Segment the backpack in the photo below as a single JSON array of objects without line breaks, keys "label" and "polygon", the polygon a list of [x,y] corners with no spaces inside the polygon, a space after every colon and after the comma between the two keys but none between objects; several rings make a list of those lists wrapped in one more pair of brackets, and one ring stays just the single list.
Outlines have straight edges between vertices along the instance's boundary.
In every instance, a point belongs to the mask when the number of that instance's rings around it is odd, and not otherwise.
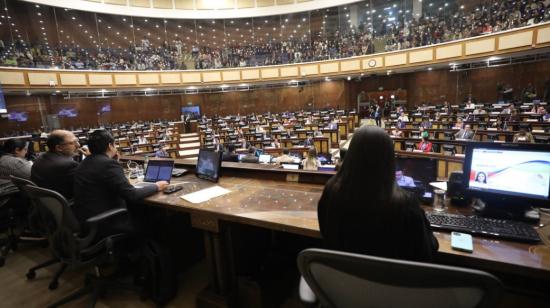
[{"label": "backpack", "polygon": [[144,296],[150,299],[158,305],[162,306],[166,304],[175,297],[178,289],[178,282],[172,259],[168,250],[154,240],[148,240],[143,244],[142,251],[142,257],[140,269],[140,275],[139,280],[143,282],[144,292]]}]

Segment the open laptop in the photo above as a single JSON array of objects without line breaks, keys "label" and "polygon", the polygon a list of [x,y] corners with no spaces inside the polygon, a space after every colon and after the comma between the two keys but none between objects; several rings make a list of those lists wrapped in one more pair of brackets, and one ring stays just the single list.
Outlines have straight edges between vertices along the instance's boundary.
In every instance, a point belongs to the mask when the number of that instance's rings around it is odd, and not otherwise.
[{"label": "open laptop", "polygon": [[170,182],[172,175],[172,171],[174,167],[174,160],[149,160],[145,173],[143,182],[136,183],[134,186],[137,188],[143,187],[147,185],[153,184],[159,181],[165,181]]}]

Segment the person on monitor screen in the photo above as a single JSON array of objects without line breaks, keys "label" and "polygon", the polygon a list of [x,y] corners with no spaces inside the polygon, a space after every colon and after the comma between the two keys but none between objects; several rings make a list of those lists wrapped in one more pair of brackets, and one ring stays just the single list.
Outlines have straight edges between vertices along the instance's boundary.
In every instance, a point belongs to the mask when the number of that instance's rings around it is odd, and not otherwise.
[{"label": "person on monitor screen", "polygon": [[396,182],[398,186],[403,187],[416,187],[414,183],[414,182],[413,178],[405,175],[401,169],[396,169],[395,174]]},{"label": "person on monitor screen", "polygon": [[478,172],[475,178],[475,182],[486,184],[487,184],[487,177],[485,173],[483,172]]},{"label": "person on monitor screen", "polygon": [[393,142],[382,128],[365,126],[357,130],[352,139],[341,168],[326,184],[318,205],[318,217],[321,234],[328,248],[350,252],[391,258],[421,261],[431,261],[438,248],[438,243],[429,228],[429,223],[415,196],[401,189],[396,182],[395,155]]}]

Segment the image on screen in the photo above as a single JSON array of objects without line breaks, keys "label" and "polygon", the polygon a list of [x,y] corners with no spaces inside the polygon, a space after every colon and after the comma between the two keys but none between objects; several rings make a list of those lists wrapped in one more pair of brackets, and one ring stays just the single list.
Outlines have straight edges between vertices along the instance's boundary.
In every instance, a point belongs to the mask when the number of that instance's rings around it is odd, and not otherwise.
[{"label": "image on screen", "polygon": [[165,181],[170,182],[171,179],[173,166],[174,162],[170,160],[155,160],[149,162],[147,167],[146,172],[144,179],[146,182],[150,182]]},{"label": "image on screen", "polygon": [[0,85],[0,114],[3,113],[7,113],[7,109],[2,87]]},{"label": "image on screen", "polygon": [[101,114],[102,113],[111,112],[111,105],[109,104],[103,104],[100,109]]},{"label": "image on screen", "polygon": [[271,161],[271,157],[272,159],[271,155],[267,154],[261,154],[259,157],[259,162],[262,163],[270,163]]},{"label": "image on screen", "polygon": [[544,152],[513,150],[491,149],[477,148],[472,150],[471,164],[467,187],[471,190],[497,193],[518,196],[532,197],[546,200],[549,196],[550,178],[550,152]]},{"label": "image on screen", "polygon": [[219,152],[201,149],[199,153],[198,161],[197,162],[196,173],[199,177],[214,181],[217,181],[220,175],[221,156]]},{"label": "image on screen", "polygon": [[396,177],[396,183],[403,188],[415,189],[421,191],[428,191],[430,186],[429,183],[437,180],[437,168],[436,161],[428,158],[410,158],[398,157],[396,160],[396,169],[395,173]]},{"label": "image on screen", "polygon": [[11,112],[9,113],[8,114],[8,120],[10,120],[20,122],[26,122],[28,119],[28,113],[26,112]]},{"label": "image on screen", "polygon": [[77,117],[78,113],[76,109],[77,108],[63,108],[58,112],[58,116],[61,117],[66,117],[70,118]]},{"label": "image on screen", "polygon": [[200,106],[183,106],[185,107],[181,107],[181,113],[184,115],[189,115],[190,117],[190,119],[196,119],[200,118]]}]

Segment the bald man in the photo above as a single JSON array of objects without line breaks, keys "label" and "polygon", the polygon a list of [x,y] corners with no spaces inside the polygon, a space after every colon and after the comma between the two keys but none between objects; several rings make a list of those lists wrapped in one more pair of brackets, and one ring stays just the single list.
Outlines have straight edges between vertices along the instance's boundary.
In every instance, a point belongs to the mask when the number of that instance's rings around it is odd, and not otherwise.
[{"label": "bald man", "polygon": [[53,190],[58,192],[68,199],[73,199],[73,188],[75,171],[79,164],[73,158],[81,152],[88,156],[89,152],[86,150],[80,149],[80,145],[77,137],[72,132],[64,130],[55,130],[49,135],[46,143],[48,147],[48,151],[36,159],[31,170],[31,180],[39,186],[45,188]]}]

